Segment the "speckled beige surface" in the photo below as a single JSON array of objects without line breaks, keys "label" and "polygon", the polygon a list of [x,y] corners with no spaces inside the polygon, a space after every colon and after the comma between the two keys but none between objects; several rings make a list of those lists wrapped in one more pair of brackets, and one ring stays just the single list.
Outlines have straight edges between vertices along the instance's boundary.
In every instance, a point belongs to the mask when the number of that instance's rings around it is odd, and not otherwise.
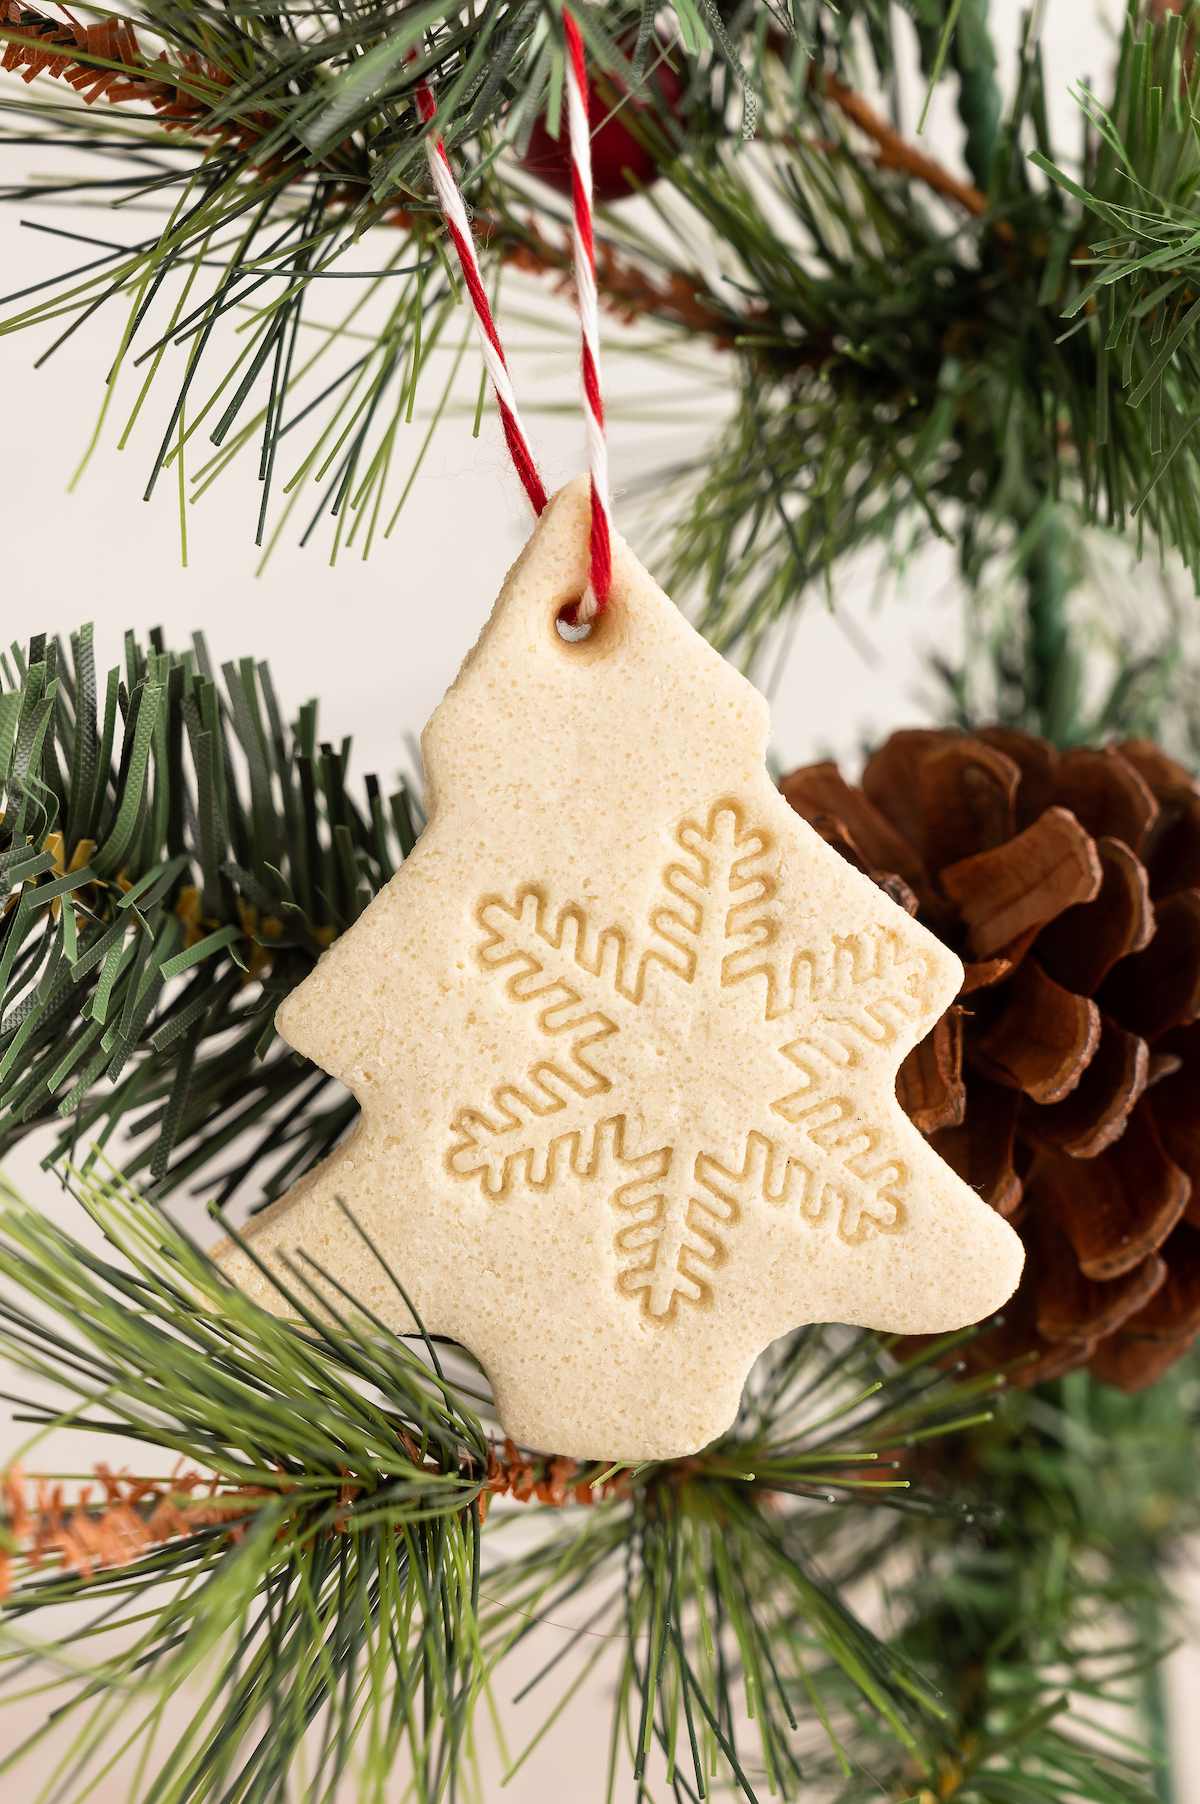
[{"label": "speckled beige surface", "polygon": [[[423,736],[431,821],[404,867],[278,1012],[282,1035],[350,1088],[363,1105],[358,1131],[321,1167],[255,1220],[256,1254],[304,1248],[368,1306],[399,1327],[411,1327],[393,1286],[334,1204],[344,1198],[404,1279],[427,1328],[467,1343],[491,1375],[504,1427],[520,1442],[581,1457],[640,1459],[694,1452],[731,1423],[749,1365],[770,1340],[803,1322],[835,1321],[909,1333],[956,1329],[997,1309],[1018,1282],[1021,1241],[929,1148],[895,1103],[895,1069],[957,992],[959,961],[790,812],[764,768],[768,708],[758,693],[696,634],[619,540],[612,606],[586,643],[564,643],[554,619],[585,581],[588,516],[586,485],[577,482],[554,498],[508,578],[487,627]],[[241,1252],[220,1255],[244,1287],[274,1308],[276,1293]]]}]

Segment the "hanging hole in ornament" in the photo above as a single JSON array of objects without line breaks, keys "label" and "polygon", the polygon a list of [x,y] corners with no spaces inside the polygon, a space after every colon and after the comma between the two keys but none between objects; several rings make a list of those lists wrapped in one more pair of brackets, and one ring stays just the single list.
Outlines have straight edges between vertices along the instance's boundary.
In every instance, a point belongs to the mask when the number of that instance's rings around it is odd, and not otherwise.
[{"label": "hanging hole in ornament", "polygon": [[581,621],[576,618],[578,602],[571,602],[562,606],[558,611],[555,618],[556,630],[560,639],[568,644],[576,644],[586,641],[592,636],[595,624],[595,620]]},{"label": "hanging hole in ornament", "polygon": [[606,659],[626,641],[628,625],[624,608],[609,605],[588,622],[578,622],[579,595],[569,593],[565,599],[561,595],[552,601],[545,617],[552,644],[570,664],[582,668]]}]

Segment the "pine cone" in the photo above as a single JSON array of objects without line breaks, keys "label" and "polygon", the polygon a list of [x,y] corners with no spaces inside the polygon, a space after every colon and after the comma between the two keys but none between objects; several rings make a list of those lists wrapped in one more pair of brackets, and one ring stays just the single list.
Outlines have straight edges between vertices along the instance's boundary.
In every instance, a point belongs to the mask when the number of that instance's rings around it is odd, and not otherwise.
[{"label": "pine cone", "polygon": [[1148,741],[1059,752],[1033,735],[995,727],[971,736],[948,730],[898,731],[870,758],[857,789],[829,762],[798,769],[781,785],[789,803],[847,858],[870,875],[962,957],[966,972],[959,1000],[901,1068],[897,1094],[912,1120],[956,1170],[1019,1229],[1027,1249],[1026,1275],[1002,1325],[977,1343],[978,1356],[993,1364],[1025,1357],[1020,1376],[1028,1383],[1086,1365],[1102,1379],[1132,1391],[1154,1381],[1200,1333],[1200,789],[1185,770]]}]

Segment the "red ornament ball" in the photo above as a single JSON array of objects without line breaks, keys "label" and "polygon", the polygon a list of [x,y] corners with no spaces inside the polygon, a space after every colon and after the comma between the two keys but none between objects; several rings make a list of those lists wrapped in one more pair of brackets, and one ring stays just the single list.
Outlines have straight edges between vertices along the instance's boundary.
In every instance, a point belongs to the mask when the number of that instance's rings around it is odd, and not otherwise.
[{"label": "red ornament ball", "polygon": [[[684,77],[660,54],[646,77],[654,99],[634,96],[613,71],[590,73],[588,84],[589,113],[593,125],[591,142],[594,199],[602,203],[617,201],[653,184],[660,172],[658,157],[636,128],[631,131],[629,121],[666,114],[677,118],[685,89]],[[522,163],[528,172],[564,194],[571,192],[570,156],[564,100],[558,139],[550,135],[544,114],[536,121]],[[632,47],[623,47],[629,56]]]}]

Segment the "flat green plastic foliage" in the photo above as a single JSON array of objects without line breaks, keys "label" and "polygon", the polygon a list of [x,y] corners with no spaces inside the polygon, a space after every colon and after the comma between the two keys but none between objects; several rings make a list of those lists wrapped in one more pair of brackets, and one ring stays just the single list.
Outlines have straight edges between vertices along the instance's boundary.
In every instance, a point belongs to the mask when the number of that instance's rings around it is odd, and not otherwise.
[{"label": "flat green plastic foliage", "polygon": [[69,665],[51,640],[6,661],[0,708],[7,746],[0,827],[0,881],[12,904],[0,916],[0,1150],[64,1113],[71,1118],[51,1158],[85,1137],[133,1127],[132,1167],[165,1191],[210,1169],[242,1128],[252,1135],[236,1166],[236,1183],[283,1184],[321,1156],[352,1120],[353,1104],[276,1041],[271,1021],[279,1001],[401,862],[416,834],[409,814],[388,814],[373,778],[359,792],[349,770],[349,746],[319,748],[313,707],[288,727],[264,666],[236,661],[215,682],[202,640],[185,653],[126,639],[123,668],[107,674],[102,726],[90,628],[73,635]]}]

